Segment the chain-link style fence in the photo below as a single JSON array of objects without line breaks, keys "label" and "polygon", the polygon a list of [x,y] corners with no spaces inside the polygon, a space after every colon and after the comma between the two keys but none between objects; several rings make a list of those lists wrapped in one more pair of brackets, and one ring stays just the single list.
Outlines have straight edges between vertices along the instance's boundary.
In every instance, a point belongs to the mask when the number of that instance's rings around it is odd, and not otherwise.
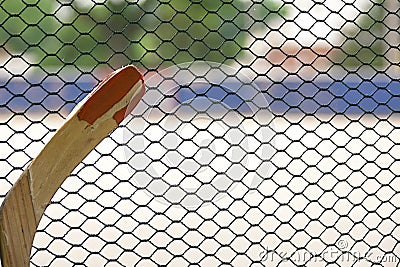
[{"label": "chain-link style fence", "polygon": [[35,157],[76,104],[102,79],[111,71],[127,64],[135,64],[145,75],[147,93],[136,109],[114,133],[100,144],[77,168],[57,192],[42,219],[35,237],[31,257],[31,266],[372,266],[398,266],[400,261],[400,181],[400,33],[400,3],[396,0],[291,0],[237,0],[231,1],[209,0],[196,1],[182,0],[78,0],[2,0],[0,6],[0,198],[4,197],[30,160]]}]

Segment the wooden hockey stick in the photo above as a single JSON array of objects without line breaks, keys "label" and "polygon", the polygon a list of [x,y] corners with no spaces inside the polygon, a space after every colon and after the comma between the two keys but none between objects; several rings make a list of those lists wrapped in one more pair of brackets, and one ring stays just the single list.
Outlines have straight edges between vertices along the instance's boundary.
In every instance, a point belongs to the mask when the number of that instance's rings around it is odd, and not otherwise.
[{"label": "wooden hockey stick", "polygon": [[7,195],[0,209],[0,254],[3,267],[22,267],[29,266],[31,249],[36,230],[42,216],[49,202],[57,190],[74,169],[96,145],[118,126],[123,119],[127,111],[135,107],[144,93],[143,77],[134,66],[127,66],[112,73],[102,82],[74,109],[66,121],[22,174],[18,180]]}]

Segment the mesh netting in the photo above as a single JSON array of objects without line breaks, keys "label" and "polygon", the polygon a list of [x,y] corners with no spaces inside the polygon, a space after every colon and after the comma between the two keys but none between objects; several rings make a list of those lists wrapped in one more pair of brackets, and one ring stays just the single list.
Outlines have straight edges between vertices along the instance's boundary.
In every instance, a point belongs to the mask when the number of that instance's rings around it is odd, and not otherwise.
[{"label": "mesh netting", "polygon": [[0,6],[0,195],[1,201],[30,161],[36,156],[77,103],[110,72],[127,64],[135,64],[145,76],[147,93],[132,114],[79,165],[54,196],[41,221],[35,237],[31,257],[31,266],[379,266],[397,266],[400,261],[400,210],[400,116],[400,13],[398,0],[327,0],[321,1],[237,0],[233,1],[145,0],[132,1],[2,0]]}]

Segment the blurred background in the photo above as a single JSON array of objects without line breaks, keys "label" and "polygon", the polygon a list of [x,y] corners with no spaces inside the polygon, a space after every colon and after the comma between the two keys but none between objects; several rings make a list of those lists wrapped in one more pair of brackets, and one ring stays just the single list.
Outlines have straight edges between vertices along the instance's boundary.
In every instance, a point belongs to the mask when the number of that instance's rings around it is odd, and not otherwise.
[{"label": "blurred background", "polygon": [[[300,108],[307,112],[318,109],[321,103],[330,103],[330,109],[343,112],[353,104],[359,104],[361,108],[351,107],[351,112],[355,112],[391,109],[395,111],[399,110],[398,98],[389,98],[383,87],[397,87],[393,82],[398,79],[399,47],[399,19],[397,15],[398,5],[397,0],[377,1],[295,1],[287,3],[276,0],[255,2],[242,0],[237,2],[209,1],[88,1],[6,1],[1,3],[0,54],[0,84],[8,88],[0,93],[1,103],[18,110],[32,110],[45,112],[50,108],[67,115],[78,99],[111,70],[133,62],[148,74],[171,65],[198,60],[205,60],[223,63],[236,67],[249,76],[274,98],[284,96],[284,101],[273,104],[270,108],[274,111],[282,113],[292,105],[313,94],[318,96],[316,102]],[[361,94],[345,91],[356,87]],[[369,99],[361,99],[363,95],[370,95]],[[317,94],[319,88],[328,89]]]},{"label": "blurred background", "polygon": [[[112,71],[130,63],[136,65],[145,75],[145,80],[159,81],[148,85],[148,92],[130,119],[138,128],[129,128],[132,135],[143,139],[138,146],[131,142],[131,156],[140,156],[144,166],[128,165],[119,151],[126,143],[121,128],[108,138],[78,167],[56,195],[43,218],[33,246],[32,266],[187,266],[194,263],[202,266],[397,266],[400,255],[399,203],[400,152],[400,3],[396,0],[0,0],[0,200],[1,202],[24,168],[33,159],[75,106],[97,84]],[[212,184],[217,196],[227,191],[209,181],[223,174],[233,180],[228,185],[237,188],[220,198],[204,200],[208,205],[193,210],[179,203],[153,202],[164,196],[148,189],[152,180],[164,177],[190,177],[200,192],[202,186]],[[208,61],[230,67],[238,78],[241,74],[252,87],[244,86],[239,79],[220,84],[185,85],[172,93],[159,85],[164,78],[160,73],[182,63]],[[187,120],[188,113],[177,111],[173,126],[160,123],[184,105],[226,124],[219,130]],[[206,133],[209,143],[194,139],[190,146],[183,146],[186,141],[175,145],[165,143],[163,137],[178,129],[197,129],[193,134]],[[242,116],[237,123],[226,122],[195,99],[203,98],[221,102],[228,111],[237,110]],[[235,146],[226,132],[242,136],[236,145],[245,156],[246,165],[240,160],[219,165],[217,160]],[[271,249],[294,256],[299,250],[314,256],[299,262],[294,257],[266,262],[259,254]],[[207,173],[195,169],[193,176],[181,170],[186,159],[194,162],[194,166],[208,167],[197,159],[206,155],[210,160]],[[182,160],[164,162],[164,155],[180,150]],[[378,256],[372,259],[358,259],[355,255],[372,250]],[[322,252],[329,249],[339,250],[337,258],[325,259]],[[260,177],[255,187],[249,174]],[[148,130],[156,127],[159,135],[150,135]],[[168,79],[177,83],[177,78],[169,72]],[[242,169],[233,176],[231,166]],[[264,128],[273,134],[259,135]],[[222,172],[212,166],[227,166]],[[138,177],[148,182],[136,184]],[[394,256],[389,263],[383,256]],[[185,131],[176,131],[180,139]],[[200,174],[208,173],[207,181]],[[265,163],[271,164],[266,173]],[[347,244],[345,249],[337,244]]]}]

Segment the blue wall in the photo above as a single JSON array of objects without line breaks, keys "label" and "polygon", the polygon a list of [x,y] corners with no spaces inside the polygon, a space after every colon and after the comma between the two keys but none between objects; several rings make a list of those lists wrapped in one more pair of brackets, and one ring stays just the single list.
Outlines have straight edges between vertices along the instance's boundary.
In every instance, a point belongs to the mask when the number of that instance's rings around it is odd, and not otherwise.
[{"label": "blue wall", "polygon": [[[263,106],[267,105],[259,101],[267,101],[270,109],[274,114],[295,113],[302,113],[307,114],[324,113],[359,114],[365,113],[382,114],[390,114],[394,112],[400,112],[400,81],[392,81],[377,83],[366,81],[359,83],[350,83],[338,82],[330,83],[316,82],[269,84],[258,84],[264,98],[257,97],[256,105]],[[31,85],[27,82],[12,82],[0,83],[0,112],[8,109],[13,112],[45,112],[46,109],[56,112],[60,110],[66,113],[70,112],[77,102],[81,99],[93,88],[94,84],[88,82],[70,83],[65,84],[48,82]],[[213,86],[203,90],[197,89],[196,93],[187,88],[178,91],[175,97],[181,103],[196,97],[202,99],[210,98],[219,101],[232,108],[246,113],[249,108],[244,102],[242,94],[235,94],[227,88]]]}]

